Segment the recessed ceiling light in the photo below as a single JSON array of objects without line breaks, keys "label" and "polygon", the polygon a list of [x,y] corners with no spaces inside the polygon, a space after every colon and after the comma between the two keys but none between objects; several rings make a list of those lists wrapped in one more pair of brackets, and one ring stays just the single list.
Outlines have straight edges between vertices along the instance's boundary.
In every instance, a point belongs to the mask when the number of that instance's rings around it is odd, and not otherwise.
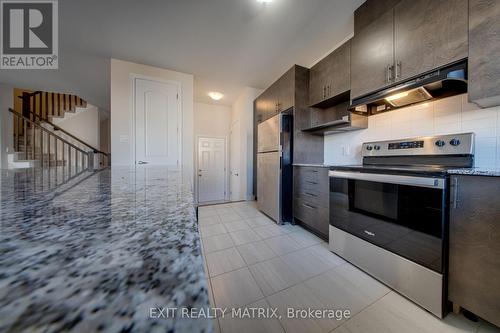
[{"label": "recessed ceiling light", "polygon": [[261,3],[265,3],[263,4],[268,3],[272,2],[272,0],[271,0],[257,0],[257,2]]},{"label": "recessed ceiling light", "polygon": [[210,92],[209,91],[208,96],[211,98],[216,101],[221,100],[224,95],[222,93],[218,92]]}]

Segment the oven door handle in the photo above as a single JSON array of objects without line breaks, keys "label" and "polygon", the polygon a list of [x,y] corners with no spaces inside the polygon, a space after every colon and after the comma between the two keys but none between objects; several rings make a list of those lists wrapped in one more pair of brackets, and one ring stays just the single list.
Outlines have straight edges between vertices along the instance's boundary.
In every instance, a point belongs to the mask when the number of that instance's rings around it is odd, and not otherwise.
[{"label": "oven door handle", "polygon": [[329,171],[329,176],[335,178],[348,179],[369,181],[381,183],[386,183],[404,185],[419,187],[435,188],[440,189],[445,189],[445,179],[440,178],[409,176],[389,174],[362,173],[358,172],[336,171]]}]

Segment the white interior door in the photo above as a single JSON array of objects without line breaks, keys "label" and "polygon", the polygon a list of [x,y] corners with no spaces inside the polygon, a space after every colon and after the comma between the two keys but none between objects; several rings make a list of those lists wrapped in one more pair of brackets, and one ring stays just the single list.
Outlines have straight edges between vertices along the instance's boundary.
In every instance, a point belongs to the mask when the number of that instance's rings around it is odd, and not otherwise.
[{"label": "white interior door", "polygon": [[135,164],[175,165],[179,164],[180,141],[179,136],[179,113],[178,86],[173,83],[162,82],[136,78],[135,84]]},{"label": "white interior door", "polygon": [[231,147],[230,152],[230,200],[235,201],[244,200],[241,191],[241,141],[240,134],[241,136],[240,124],[239,120],[232,124],[231,129],[231,134],[230,143]]},{"label": "white interior door", "polygon": [[226,150],[225,139],[221,138],[200,138],[198,140],[198,202],[205,202],[224,201],[226,194],[226,171],[225,167],[226,159]]}]

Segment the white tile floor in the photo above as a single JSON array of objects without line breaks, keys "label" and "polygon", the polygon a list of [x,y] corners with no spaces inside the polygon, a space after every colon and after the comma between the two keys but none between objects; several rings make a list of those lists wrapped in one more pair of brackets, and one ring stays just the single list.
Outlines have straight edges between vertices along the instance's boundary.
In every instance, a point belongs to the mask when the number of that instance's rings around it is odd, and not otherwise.
[{"label": "white tile floor", "polygon": [[[449,314],[444,320],[440,320],[363,272],[329,251],[327,243],[298,226],[290,225],[279,226],[258,211],[254,202],[240,202],[199,208],[199,223],[211,302],[213,307],[258,308],[277,308],[280,319],[235,319],[228,316],[214,320],[215,330],[223,333],[270,332],[305,333],[328,332],[344,333],[387,332],[411,332],[447,333],[460,332],[499,333],[500,329],[482,321],[476,323],[468,320],[461,315]],[[351,310],[350,319],[297,319],[287,317],[287,308],[306,309],[330,309]]]}]

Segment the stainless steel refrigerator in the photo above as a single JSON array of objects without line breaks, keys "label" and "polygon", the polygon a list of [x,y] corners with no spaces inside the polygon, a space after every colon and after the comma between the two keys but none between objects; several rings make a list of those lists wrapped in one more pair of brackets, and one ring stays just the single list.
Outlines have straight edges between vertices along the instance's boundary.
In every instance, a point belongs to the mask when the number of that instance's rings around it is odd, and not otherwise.
[{"label": "stainless steel refrigerator", "polygon": [[292,115],[286,114],[279,114],[259,124],[257,131],[257,205],[259,210],[271,218],[279,224],[292,221],[292,156],[293,120]]}]

